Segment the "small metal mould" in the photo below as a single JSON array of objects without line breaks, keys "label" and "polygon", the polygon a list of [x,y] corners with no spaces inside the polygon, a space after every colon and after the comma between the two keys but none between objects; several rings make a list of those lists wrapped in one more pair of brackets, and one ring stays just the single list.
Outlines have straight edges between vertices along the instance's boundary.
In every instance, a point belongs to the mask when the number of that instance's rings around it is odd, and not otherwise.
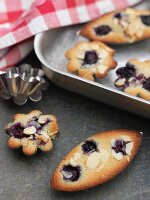
[{"label": "small metal mould", "polygon": [[49,85],[48,81],[42,77],[45,75],[42,69],[34,68],[33,69],[31,65],[24,63],[17,67],[12,68],[7,71],[0,71],[0,97],[3,99],[10,99],[12,98],[14,102],[18,105],[22,105],[26,103],[28,99],[29,99],[35,102],[41,100],[42,96],[42,90],[44,90],[48,89]]}]

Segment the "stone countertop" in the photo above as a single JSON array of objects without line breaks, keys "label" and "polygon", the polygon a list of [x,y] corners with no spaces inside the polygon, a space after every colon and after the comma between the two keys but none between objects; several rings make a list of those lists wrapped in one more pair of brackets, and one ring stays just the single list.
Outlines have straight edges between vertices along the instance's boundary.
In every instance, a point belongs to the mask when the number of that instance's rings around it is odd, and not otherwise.
[{"label": "stone countertop", "polygon": [[[131,200],[146,200],[150,199],[150,131],[149,120],[120,110],[84,97],[62,89],[52,84],[51,83],[48,91],[43,94],[43,99],[37,103],[29,102],[23,106],[18,106],[10,101],[6,101],[0,100],[0,108],[1,116],[0,125],[1,129],[0,140],[0,200],[50,200],[69,199],[104,200],[118,200],[122,199]],[[57,165],[62,159],[75,145],[91,135],[91,134],[106,130],[115,129],[119,128],[125,128],[138,130],[144,132],[144,137],[140,151],[131,165],[113,180],[107,183],[88,190],[74,193],[58,192],[53,191],[49,186],[49,181],[53,171]],[[60,129],[60,137],[54,140],[54,147],[52,151],[48,153],[39,152],[32,157],[27,157],[22,154],[20,150],[12,150],[6,147],[6,143],[8,138],[5,134],[3,128],[7,123],[11,121],[12,117],[15,113],[27,113],[34,109],[38,109],[45,113],[51,113],[57,116]],[[40,65],[36,58],[35,54],[33,52],[23,61],[38,66]]]}]

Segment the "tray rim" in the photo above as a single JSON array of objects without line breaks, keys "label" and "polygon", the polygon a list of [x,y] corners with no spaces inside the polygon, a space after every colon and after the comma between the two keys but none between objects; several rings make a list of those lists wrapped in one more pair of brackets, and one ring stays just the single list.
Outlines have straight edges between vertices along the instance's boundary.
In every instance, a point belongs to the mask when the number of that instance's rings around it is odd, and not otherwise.
[{"label": "tray rim", "polygon": [[[111,88],[112,87],[107,86],[97,82],[91,81],[70,73],[68,72],[64,72],[53,67],[47,63],[45,58],[44,57],[42,53],[42,49],[40,47],[41,42],[44,37],[44,35],[48,33],[49,32],[55,32],[60,28],[55,28],[57,29],[48,30],[37,34],[34,38],[34,49],[37,56],[41,63],[46,67],[52,71],[53,71],[58,74],[60,74],[64,76],[67,76],[73,79],[76,79],[80,81],[88,84],[93,85],[96,87],[106,89],[104,90],[110,91],[114,93],[119,94],[119,95],[128,97],[128,98],[144,104],[149,105],[150,105],[150,101],[142,99],[143,98],[136,97],[119,90]],[[62,27],[65,28],[67,27]],[[74,24],[73,26],[75,26]]]}]

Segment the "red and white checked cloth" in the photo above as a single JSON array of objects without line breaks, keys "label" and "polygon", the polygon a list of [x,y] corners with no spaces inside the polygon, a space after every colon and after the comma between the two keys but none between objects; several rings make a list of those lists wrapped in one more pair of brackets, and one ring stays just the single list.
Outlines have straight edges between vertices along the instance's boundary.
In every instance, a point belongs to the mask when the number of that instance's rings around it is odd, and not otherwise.
[{"label": "red and white checked cloth", "polygon": [[29,53],[33,48],[33,36],[38,33],[46,30],[54,28],[73,24],[82,23],[93,19],[108,12],[118,9],[122,9],[131,6],[140,2],[142,0],[0,0],[0,70],[5,69],[11,67],[15,65]]}]

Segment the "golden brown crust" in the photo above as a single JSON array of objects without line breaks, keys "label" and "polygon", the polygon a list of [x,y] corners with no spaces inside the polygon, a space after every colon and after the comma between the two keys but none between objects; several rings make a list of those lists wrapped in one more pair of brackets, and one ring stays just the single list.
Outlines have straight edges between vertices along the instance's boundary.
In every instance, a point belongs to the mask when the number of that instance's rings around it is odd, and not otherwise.
[{"label": "golden brown crust", "polygon": [[[96,40],[109,44],[118,44],[131,43],[149,38],[150,38],[150,26],[148,26],[144,25],[140,19],[139,15],[150,15],[150,11],[146,10],[136,10],[129,8],[120,12],[129,16],[128,20],[127,22],[127,18],[123,19],[123,17],[120,22],[115,19],[114,16],[119,11],[112,12],[108,14],[103,15],[103,16],[88,23],[81,29],[80,34],[80,35],[85,37],[91,40]],[[101,25],[107,25],[113,30],[108,33],[108,34],[101,36],[96,35],[94,29]]]},{"label": "golden brown crust", "polygon": [[39,147],[41,150],[47,152],[45,151],[49,151],[53,148],[53,144],[51,138],[47,143],[43,145],[39,145]]},{"label": "golden brown crust", "polygon": [[[22,146],[22,150],[24,154],[28,155],[32,155],[36,153],[37,149],[39,148],[43,151],[49,151],[51,150],[53,146],[51,138],[52,139],[54,139],[58,133],[58,129],[59,130],[56,117],[53,115],[42,115],[42,112],[37,110],[34,110],[27,114],[16,114],[14,117],[15,121],[12,123],[8,124],[5,128],[6,133],[11,135],[8,141],[8,147],[13,148],[18,148]],[[24,131],[20,134],[25,134],[21,136],[15,136],[15,134],[11,131],[10,132],[8,131],[14,124],[19,124],[23,130]],[[34,121],[38,126],[42,126],[42,128],[39,133],[35,131],[36,132],[31,133],[30,131],[34,131],[34,123],[33,125],[26,126],[28,125],[26,123]],[[28,133],[24,132],[27,127],[32,127],[33,129],[33,130],[30,129],[26,130],[27,132]],[[47,121],[45,120],[51,120],[48,122],[43,127],[42,124],[43,124]],[[38,121],[35,121],[35,117],[36,119]],[[35,125],[35,129],[36,131],[36,126]]]},{"label": "golden brown crust", "polygon": [[[65,191],[77,191],[87,189],[98,185],[106,182],[113,178],[128,166],[132,161],[137,153],[141,143],[142,137],[142,136],[139,132],[135,131],[127,130],[115,130],[111,131],[108,131],[97,134],[87,139],[90,140],[94,140],[99,146],[99,150],[101,153],[102,149],[106,150],[109,154],[109,156],[105,163],[104,161],[104,165],[103,167],[100,163],[100,167],[101,167],[99,171],[90,169],[85,166],[85,162],[88,156],[85,156],[82,151],[81,147],[82,143],[77,146],[71,151],[68,154],[60,163],[53,174],[51,180],[51,187],[56,190]],[[123,136],[125,137],[129,137],[132,142],[134,142],[131,155],[129,156],[124,156],[121,160],[117,160],[112,156],[111,149],[111,140],[115,138],[122,138]],[[68,182],[64,180],[61,172],[63,166],[69,163],[71,158],[77,153],[77,152],[81,154],[81,162],[80,160],[78,161],[80,166],[81,166],[81,177],[77,180],[79,181],[72,182],[68,181]]]},{"label": "golden brown crust", "polygon": [[37,150],[37,148],[38,148],[36,143],[34,141],[30,141],[30,143],[29,141],[27,146],[22,146],[22,150],[24,154],[30,156],[35,154]]},{"label": "golden brown crust", "polygon": [[150,92],[146,90],[140,86],[135,86],[137,87],[127,87],[124,91],[129,94],[134,96],[139,97],[146,100],[150,100]]},{"label": "golden brown crust", "polygon": [[10,137],[7,144],[8,144],[8,147],[13,148],[19,148],[21,145],[20,139],[14,138],[15,137]]},{"label": "golden brown crust", "polygon": [[[33,117],[33,116],[37,116],[41,114],[42,114],[42,112],[38,110],[35,110],[31,111],[28,115],[29,117],[29,115]],[[26,116],[26,114],[22,114],[18,113],[14,115],[14,120],[20,120]]]},{"label": "golden brown crust", "polygon": [[[67,64],[67,68],[69,72],[77,74],[81,77],[88,79],[93,81],[95,76],[98,78],[102,79],[103,78],[107,75],[109,69],[112,69],[116,67],[117,63],[114,59],[113,57],[115,53],[115,51],[111,48],[104,44],[98,41],[94,41],[92,42],[80,42],[76,44],[74,48],[69,49],[65,54],[67,59],[69,60]],[[90,64],[84,63],[84,60],[86,52],[94,52],[92,51],[96,52],[97,57],[98,55],[98,60],[94,63]]]}]

